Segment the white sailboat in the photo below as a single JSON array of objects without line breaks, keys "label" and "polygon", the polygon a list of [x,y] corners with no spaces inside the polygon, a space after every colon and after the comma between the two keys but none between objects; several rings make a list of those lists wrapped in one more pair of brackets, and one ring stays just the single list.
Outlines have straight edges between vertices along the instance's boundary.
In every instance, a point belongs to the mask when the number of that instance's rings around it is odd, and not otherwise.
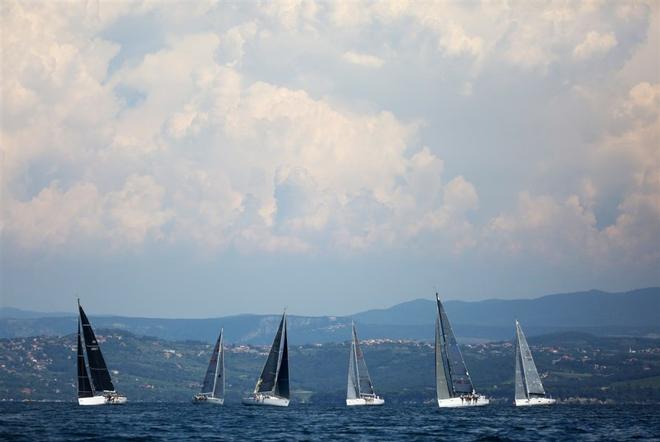
[{"label": "white sailboat", "polygon": [[447,316],[437,293],[436,297],[438,313],[436,319],[435,352],[436,389],[438,405],[441,408],[448,408],[482,406],[489,404],[489,399],[477,393],[474,388]]},{"label": "white sailboat", "polygon": [[219,405],[223,405],[224,401],[225,383],[224,351],[223,340],[223,331],[222,329],[213,350],[211,358],[209,362],[201,391],[193,397],[193,403],[205,403]]},{"label": "white sailboat", "polygon": [[547,397],[527,342],[520,325],[516,320],[516,336],[515,391],[515,406],[549,405],[554,404],[557,400]]},{"label": "white sailboat", "polygon": [[[99,345],[87,316],[78,301],[79,313],[79,320],[77,338],[77,360],[78,382],[78,401],[79,405],[90,405],[123,404],[127,402],[127,397],[116,392],[113,384]],[[83,351],[83,339],[89,367],[89,374]],[[82,325],[82,340],[81,337],[81,323]]]},{"label": "white sailboat", "polygon": [[288,359],[287,328],[286,323],[286,311],[282,317],[267,360],[260,376],[251,395],[242,400],[243,405],[271,406],[286,407],[289,405],[290,397]]},{"label": "white sailboat", "polygon": [[384,404],[384,399],[375,394],[372,382],[368,372],[365,359],[360,347],[354,323],[352,326],[352,336],[351,351],[349,361],[346,406],[375,406]]}]

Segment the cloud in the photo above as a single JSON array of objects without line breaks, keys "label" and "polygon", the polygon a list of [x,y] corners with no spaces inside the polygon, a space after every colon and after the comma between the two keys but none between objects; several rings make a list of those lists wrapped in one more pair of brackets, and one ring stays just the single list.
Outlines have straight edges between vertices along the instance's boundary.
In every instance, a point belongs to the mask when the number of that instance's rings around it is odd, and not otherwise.
[{"label": "cloud", "polygon": [[342,58],[348,62],[354,64],[365,67],[372,68],[380,68],[384,64],[384,60],[372,55],[367,54],[363,54],[351,51],[348,51],[343,54]]},{"label": "cloud", "polygon": [[148,236],[158,240],[162,237],[160,229],[171,216],[170,211],[162,208],[163,188],[157,185],[150,176],[130,176],[121,189],[104,194],[100,193],[96,185],[88,182],[77,183],[68,189],[62,190],[57,182],[42,190],[32,199],[24,202],[10,201],[4,216],[6,232],[22,246],[30,249],[69,246],[78,247],[106,241],[109,249],[122,249],[126,247],[138,246],[145,242]]},{"label": "cloud", "polygon": [[617,45],[617,40],[614,34],[610,32],[602,34],[596,31],[590,31],[582,42],[575,47],[572,54],[578,59],[583,59],[598,55],[605,54]]},{"label": "cloud", "polygon": [[601,3],[533,5],[496,3],[340,2],[283,1],[270,3],[166,5],[156,3],[70,4],[3,3],[3,110],[0,131],[3,246],[34,253],[55,250],[65,254],[88,246],[116,256],[138,250],[146,254],[153,243],[165,248],[189,247],[211,256],[238,250],[240,254],[365,255],[391,251],[433,259],[464,260],[469,265],[475,254],[496,261],[517,257],[526,263],[589,270],[596,278],[618,267],[631,271],[656,265],[659,149],[660,82],[652,56],[657,45],[658,5],[632,2],[612,9]]}]

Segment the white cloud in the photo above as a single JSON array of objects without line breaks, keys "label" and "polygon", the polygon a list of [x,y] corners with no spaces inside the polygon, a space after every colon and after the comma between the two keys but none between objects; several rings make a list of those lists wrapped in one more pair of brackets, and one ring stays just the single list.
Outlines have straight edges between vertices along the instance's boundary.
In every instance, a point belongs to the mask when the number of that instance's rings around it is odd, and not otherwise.
[{"label": "white cloud", "polygon": [[[652,248],[657,229],[660,91],[656,72],[628,82],[617,74],[644,41],[657,45],[657,36],[644,34],[653,4],[608,9],[606,3],[529,5],[398,2],[321,3],[295,1],[227,5],[197,4],[193,7],[135,3],[72,5],[3,3],[2,174],[2,235],[29,249],[109,241],[119,250],[137,248],[151,241],[167,244],[189,244],[213,252],[235,247],[247,254],[259,251],[300,253],[368,251],[405,247],[459,254],[468,249],[498,253],[505,251],[559,264],[566,255],[616,265],[616,255],[658,262]],[[122,61],[131,48],[109,40],[107,29],[123,21],[147,20],[162,33],[162,42]],[[613,206],[611,220],[600,216]]]},{"label": "white cloud", "polygon": [[481,38],[474,36],[469,36],[462,27],[454,23],[449,23],[446,30],[440,39],[439,44],[449,55],[454,56],[466,54],[476,57],[481,57],[483,50],[483,42]]},{"label": "white cloud", "polygon": [[380,68],[385,63],[382,59],[372,55],[359,53],[351,51],[348,51],[343,54],[342,58],[348,62],[354,64],[365,67],[372,68]]},{"label": "white cloud", "polygon": [[582,42],[575,47],[572,54],[578,59],[585,59],[597,55],[605,54],[618,44],[615,35],[611,32],[602,34],[596,31],[590,31]]}]

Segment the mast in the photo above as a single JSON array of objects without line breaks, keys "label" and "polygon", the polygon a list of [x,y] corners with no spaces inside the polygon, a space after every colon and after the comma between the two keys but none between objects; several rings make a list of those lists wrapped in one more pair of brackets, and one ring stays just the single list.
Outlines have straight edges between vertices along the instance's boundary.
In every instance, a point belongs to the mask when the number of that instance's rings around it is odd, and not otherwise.
[{"label": "mast", "polygon": [[78,300],[79,312],[85,346],[93,385],[96,392],[115,391],[109,372],[98,343],[90,323]]},{"label": "mast", "polygon": [[81,340],[81,335],[80,324],[78,321],[77,344],[77,360],[78,382],[78,397],[90,397],[94,396],[94,394],[90,381],[85,362],[83,351],[83,346]]}]

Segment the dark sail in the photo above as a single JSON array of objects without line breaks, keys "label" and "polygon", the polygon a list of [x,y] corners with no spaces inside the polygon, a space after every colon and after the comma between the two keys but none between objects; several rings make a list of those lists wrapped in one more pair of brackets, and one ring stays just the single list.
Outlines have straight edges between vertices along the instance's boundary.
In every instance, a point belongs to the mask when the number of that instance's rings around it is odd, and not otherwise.
[{"label": "dark sail", "polygon": [[268,357],[256,386],[255,392],[272,392],[275,387],[280,351],[281,342],[284,323],[284,315],[281,321]]},{"label": "dark sail", "polygon": [[215,380],[218,363],[218,357],[220,345],[221,335],[220,335],[217,340],[213,350],[212,354],[205,376],[202,388],[201,393],[213,394],[214,387],[216,380]]},{"label": "dark sail", "polygon": [[110,391],[115,390],[112,382],[98,343],[88,319],[80,304],[79,310],[86,350],[88,363],[90,368],[90,372],[94,387],[97,392]]},{"label": "dark sail", "polygon": [[470,376],[467,370],[461,353],[447,316],[443,306],[436,293],[437,304],[440,320],[440,330],[443,338],[444,350],[449,371],[449,378],[451,382],[453,397],[471,393],[474,391]]},{"label": "dark sail", "polygon": [[436,319],[435,348],[435,362],[436,384],[436,391],[437,399],[447,399],[451,398],[450,390],[451,388],[448,379],[449,370],[447,364],[446,356],[444,353],[444,343],[440,329],[439,315]]},{"label": "dark sail", "polygon": [[290,395],[289,380],[288,357],[288,342],[286,326],[286,322],[285,320],[284,331],[284,337],[282,347],[282,353],[279,371],[278,371],[277,375],[277,379],[275,391],[274,390],[275,395],[288,399]]},{"label": "dark sail", "polygon": [[94,393],[91,386],[90,381],[85,363],[82,345],[81,338],[80,324],[78,324],[77,345],[77,360],[78,382],[78,397],[92,397]]},{"label": "dark sail", "polygon": [[353,338],[355,345],[356,358],[358,375],[358,387],[360,395],[374,395],[374,391],[372,382],[370,377],[368,371],[365,359],[359,345],[359,342],[354,325],[353,328]]}]

